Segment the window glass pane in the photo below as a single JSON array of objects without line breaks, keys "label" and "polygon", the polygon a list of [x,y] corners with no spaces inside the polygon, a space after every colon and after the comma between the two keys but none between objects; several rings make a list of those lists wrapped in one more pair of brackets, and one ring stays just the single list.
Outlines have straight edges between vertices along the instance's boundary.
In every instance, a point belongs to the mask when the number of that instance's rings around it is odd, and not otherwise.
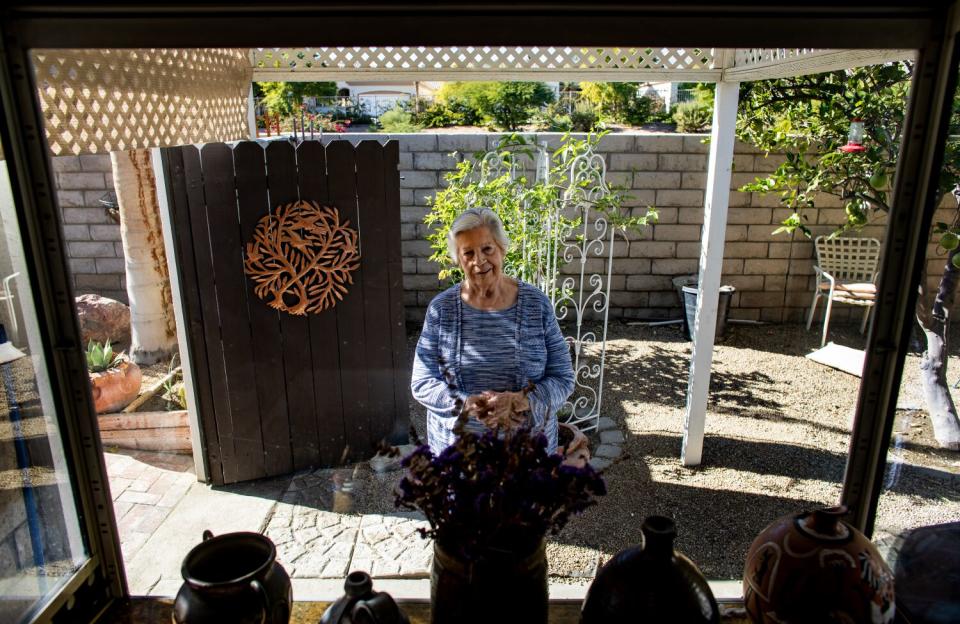
[{"label": "window glass pane", "polygon": [[0,161],[0,301],[0,321],[6,336],[0,345],[0,478],[0,622],[18,622],[42,600],[56,593],[61,584],[88,558],[66,467],[66,457],[56,421],[53,401],[40,339],[20,234],[13,205],[6,161]]},{"label": "window glass pane", "polygon": [[956,233],[960,230],[960,99],[956,92],[939,188],[941,199],[930,236],[927,267],[917,313],[919,324],[911,352],[907,355],[873,537],[896,575],[897,609],[913,621],[936,622],[956,621],[960,612],[960,600],[957,596],[956,562],[960,549],[960,463],[956,445],[960,444],[960,422],[957,417],[957,407],[960,403],[960,347],[949,321],[956,307],[954,302],[960,259]]}]

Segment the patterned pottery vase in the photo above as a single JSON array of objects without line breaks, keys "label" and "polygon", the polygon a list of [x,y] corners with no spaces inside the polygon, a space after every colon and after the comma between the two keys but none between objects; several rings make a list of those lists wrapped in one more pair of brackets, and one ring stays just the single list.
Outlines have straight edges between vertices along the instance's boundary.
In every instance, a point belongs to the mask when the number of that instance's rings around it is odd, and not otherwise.
[{"label": "patterned pottery vase", "polygon": [[786,516],[774,522],[758,535],[749,549],[743,579],[744,602],[749,616],[754,624],[892,623],[894,619],[894,576],[872,543],[862,533],[840,520],[847,510],[841,506]]},{"label": "patterned pottery vase", "polygon": [[687,624],[717,624],[720,620],[718,606],[706,580],[695,565],[687,558],[673,549],[673,542],[677,534],[673,519],[659,516],[649,516],[642,525],[643,545],[619,551],[600,571],[590,587],[581,610],[581,624],[632,624],[646,622],[675,622]]}]

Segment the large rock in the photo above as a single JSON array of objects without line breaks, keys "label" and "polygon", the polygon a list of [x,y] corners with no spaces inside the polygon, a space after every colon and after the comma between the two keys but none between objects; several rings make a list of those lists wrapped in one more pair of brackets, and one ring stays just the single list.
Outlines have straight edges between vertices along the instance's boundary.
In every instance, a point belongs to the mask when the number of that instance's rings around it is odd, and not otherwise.
[{"label": "large rock", "polygon": [[87,294],[76,297],[76,307],[80,325],[82,343],[85,347],[91,339],[100,343],[107,341],[129,343],[131,338],[130,319],[129,307],[121,302],[93,294]]}]

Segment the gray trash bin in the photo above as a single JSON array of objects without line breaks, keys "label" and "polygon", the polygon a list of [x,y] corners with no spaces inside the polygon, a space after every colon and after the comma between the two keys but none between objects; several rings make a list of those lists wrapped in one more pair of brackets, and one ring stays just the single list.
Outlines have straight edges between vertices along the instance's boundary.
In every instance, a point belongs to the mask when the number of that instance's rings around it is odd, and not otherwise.
[{"label": "gray trash bin", "polygon": [[[732,296],[735,291],[733,286],[720,286],[719,293],[716,327],[716,338],[721,339],[726,337],[728,314]],[[681,287],[683,295],[682,301],[685,313],[685,323],[688,336],[692,341],[698,293],[696,283],[692,286],[685,285]]]}]

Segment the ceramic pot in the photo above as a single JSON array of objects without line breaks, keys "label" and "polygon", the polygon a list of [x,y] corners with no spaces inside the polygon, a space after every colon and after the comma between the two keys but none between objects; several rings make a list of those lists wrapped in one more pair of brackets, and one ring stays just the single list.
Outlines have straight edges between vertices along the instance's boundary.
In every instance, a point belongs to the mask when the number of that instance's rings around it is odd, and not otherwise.
[{"label": "ceramic pot", "polygon": [[581,468],[585,467],[590,460],[589,440],[586,435],[573,425],[564,423],[558,423],[559,433],[558,437],[560,441],[558,451],[564,458],[563,464]]},{"label": "ceramic pot", "polygon": [[548,613],[547,563],[544,543],[542,539],[534,552],[520,555],[511,552],[490,550],[482,557],[474,561],[466,561],[454,555],[435,542],[431,582],[431,623],[436,624],[487,624],[494,622],[501,624],[546,624]]},{"label": "ceramic pot", "polygon": [[374,592],[371,577],[366,572],[356,571],[349,574],[344,583],[345,595],[340,598],[326,610],[320,620],[320,624],[357,624],[364,623],[387,624],[409,624],[409,620],[389,594],[382,592]]},{"label": "ceramic pot", "polygon": [[676,528],[672,519],[659,516],[649,516],[641,526],[643,545],[622,550],[602,567],[589,589],[581,611],[581,624],[632,624],[640,622],[682,622],[686,624],[719,623],[719,608],[707,582],[699,570],[688,558],[674,550],[673,543],[676,536]]},{"label": "ceramic pot", "polygon": [[179,624],[220,624],[226,622],[234,624],[285,624],[289,622],[292,599],[292,590],[289,576],[276,560],[276,548],[270,539],[258,533],[246,532],[229,533],[214,537],[210,531],[205,531],[202,543],[194,547],[185,558],[181,570],[184,581],[174,603],[174,623]]},{"label": "ceramic pot", "polygon": [[134,400],[139,394],[141,383],[141,372],[137,364],[125,359],[118,367],[97,373],[89,373],[96,414],[117,412]]},{"label": "ceramic pot", "polygon": [[763,624],[891,623],[894,618],[894,576],[872,543],[861,533],[841,520],[847,509],[841,506],[786,516],[777,520],[760,533],[749,548],[743,578],[745,606],[752,623]]}]

